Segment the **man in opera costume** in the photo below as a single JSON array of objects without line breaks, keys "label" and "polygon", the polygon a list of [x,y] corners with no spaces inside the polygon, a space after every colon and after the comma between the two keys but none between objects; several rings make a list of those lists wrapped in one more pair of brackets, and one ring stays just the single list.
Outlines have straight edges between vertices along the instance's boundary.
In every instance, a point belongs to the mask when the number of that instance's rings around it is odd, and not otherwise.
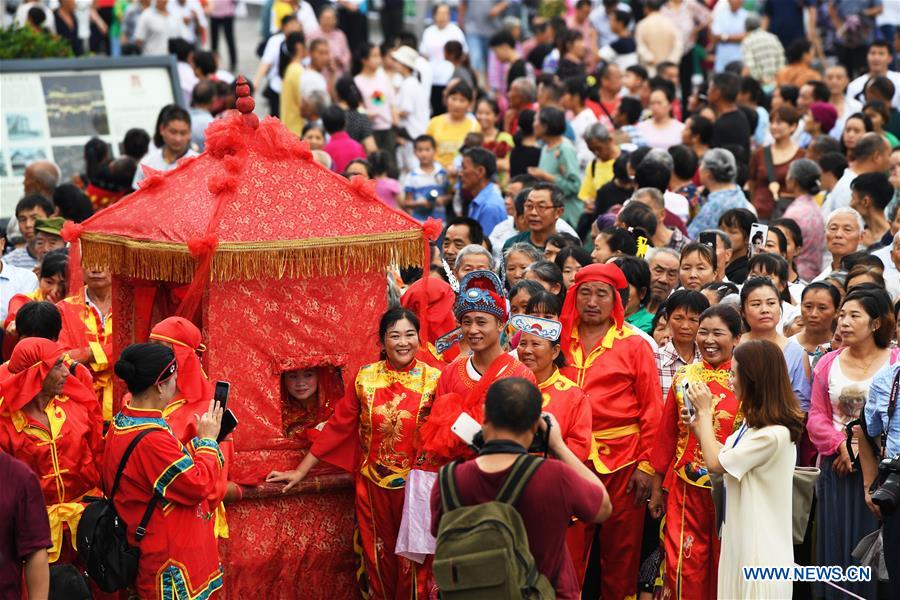
[{"label": "man in opera costume", "polygon": [[[643,525],[653,474],[649,458],[662,407],[661,391],[654,353],[647,342],[632,329],[625,326],[622,293],[627,293],[627,281],[618,266],[609,264],[592,264],[580,270],[567,293],[561,317],[563,328],[561,340],[567,364],[561,371],[587,394],[591,403],[593,437],[589,461],[608,491],[613,505],[613,514],[601,527],[601,595],[605,598],[631,598],[636,594]],[[594,533],[594,526],[578,524],[585,532],[582,554],[573,556],[577,571],[583,576]]]},{"label": "man in opera costume", "polygon": [[96,396],[78,377],[71,376],[63,358],[63,351],[55,341],[33,337],[19,341],[7,366],[8,374],[0,383],[0,449],[27,464],[39,478],[47,507],[50,524],[52,545],[49,554],[50,563],[71,563],[75,561],[74,537],[84,508],[83,496],[102,496],[100,489],[100,466],[103,454],[102,422]]},{"label": "man in opera costume", "polygon": [[509,377],[520,377],[537,384],[530,369],[502,350],[500,339],[508,318],[507,305],[501,282],[492,271],[472,271],[460,280],[460,292],[454,307],[455,316],[460,325],[463,341],[472,353],[460,355],[443,370],[437,385],[434,404],[428,419],[421,429],[416,463],[409,475],[397,548],[397,553],[422,563],[434,550],[435,541],[430,532],[430,493],[440,467],[455,458],[475,456],[473,452],[450,428],[464,411],[478,423],[483,423],[485,396],[492,382]]}]

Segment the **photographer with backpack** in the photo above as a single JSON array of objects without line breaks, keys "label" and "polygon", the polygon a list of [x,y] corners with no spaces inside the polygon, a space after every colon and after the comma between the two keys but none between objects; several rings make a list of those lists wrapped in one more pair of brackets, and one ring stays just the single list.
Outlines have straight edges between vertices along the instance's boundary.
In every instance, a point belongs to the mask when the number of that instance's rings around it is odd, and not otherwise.
[{"label": "photographer with backpack", "polygon": [[[484,443],[476,459],[465,462],[454,462],[444,467],[432,492],[432,533],[438,535],[433,571],[443,599],[458,598],[546,598],[579,599],[582,591],[566,545],[566,532],[572,517],[599,524],[611,514],[612,507],[603,484],[564,444],[555,418],[541,414],[542,399],[539,389],[525,379],[512,377],[496,381],[487,391],[483,429]],[[537,437],[557,460],[545,460],[527,453]]]}]

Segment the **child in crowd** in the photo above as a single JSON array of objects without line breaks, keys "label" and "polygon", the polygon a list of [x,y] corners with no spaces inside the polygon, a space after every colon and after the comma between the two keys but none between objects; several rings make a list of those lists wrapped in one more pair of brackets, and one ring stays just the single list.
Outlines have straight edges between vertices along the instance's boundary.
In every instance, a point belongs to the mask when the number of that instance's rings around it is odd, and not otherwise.
[{"label": "child in crowd", "polygon": [[414,142],[414,150],[419,166],[406,175],[403,186],[405,195],[403,207],[411,212],[412,216],[418,220],[423,221],[429,217],[444,219],[446,212],[444,208],[448,186],[448,178],[447,171],[439,164],[435,163],[436,142],[430,135],[423,135],[416,138]]},{"label": "child in crowd", "polygon": [[446,100],[447,113],[431,118],[426,133],[436,140],[436,159],[443,167],[448,169],[452,167],[454,159],[458,154],[467,134],[480,131],[480,126],[475,118],[469,113],[473,96],[473,89],[464,82],[458,82],[448,89]]},{"label": "child in crowd", "polygon": [[397,208],[402,200],[402,192],[400,184],[397,180],[390,176],[391,165],[389,152],[383,150],[378,150],[368,155],[368,161],[371,166],[371,170],[376,183],[375,188],[376,195],[387,205],[392,208]]}]

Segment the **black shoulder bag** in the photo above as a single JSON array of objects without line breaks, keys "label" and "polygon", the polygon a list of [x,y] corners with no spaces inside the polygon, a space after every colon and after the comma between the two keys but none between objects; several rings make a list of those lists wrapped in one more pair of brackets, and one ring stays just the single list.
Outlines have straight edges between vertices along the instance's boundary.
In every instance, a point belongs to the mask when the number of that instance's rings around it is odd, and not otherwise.
[{"label": "black shoulder bag", "polygon": [[[119,464],[112,487],[107,498],[97,499],[91,502],[84,510],[77,529],[76,544],[79,557],[84,564],[88,574],[104,592],[112,593],[132,585],[136,578],[140,553],[139,548],[128,544],[126,532],[128,527],[116,512],[113,502],[121,477],[128,460],[138,443],[154,429],[149,429],[141,432],[131,440]],[[135,532],[136,542],[140,542],[146,534],[146,527],[161,496],[154,493]]]}]

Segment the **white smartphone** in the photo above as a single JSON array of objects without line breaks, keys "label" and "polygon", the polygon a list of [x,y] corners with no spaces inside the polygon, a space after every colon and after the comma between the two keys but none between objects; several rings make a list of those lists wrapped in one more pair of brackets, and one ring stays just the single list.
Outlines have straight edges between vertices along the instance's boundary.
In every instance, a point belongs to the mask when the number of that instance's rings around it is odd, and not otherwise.
[{"label": "white smartphone", "polygon": [[768,225],[757,223],[752,223],[750,233],[749,255],[751,258],[763,252],[766,243],[768,230]]},{"label": "white smartphone", "polygon": [[456,420],[451,427],[451,431],[467,444],[471,445],[476,434],[482,430],[482,425],[467,413],[463,412]]},{"label": "white smartphone", "polygon": [[683,397],[683,401],[684,405],[689,411],[692,416],[695,412],[692,402],[688,396],[687,391],[690,386],[690,381],[685,380],[683,384],[683,391],[684,389]]}]

